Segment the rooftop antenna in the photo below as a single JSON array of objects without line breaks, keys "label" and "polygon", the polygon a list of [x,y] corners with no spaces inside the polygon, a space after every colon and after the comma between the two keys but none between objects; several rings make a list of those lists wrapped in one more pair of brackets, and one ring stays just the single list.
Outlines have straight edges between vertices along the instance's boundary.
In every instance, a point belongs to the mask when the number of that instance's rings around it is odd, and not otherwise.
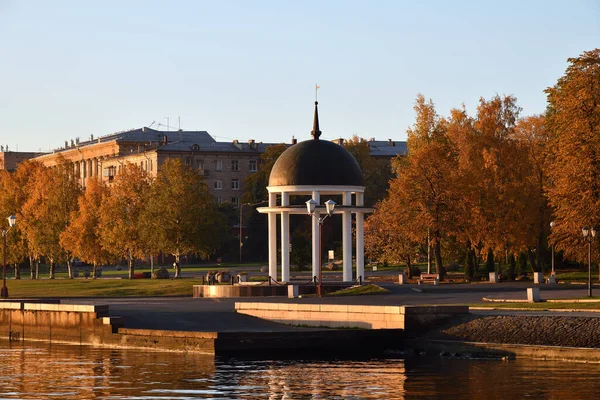
[{"label": "rooftop antenna", "polygon": [[171,131],[170,130],[169,123],[169,117],[165,117],[165,118],[167,121],[167,132]]},{"label": "rooftop antenna", "polygon": [[181,127],[180,117],[178,114],[178,125],[179,139],[180,143],[182,141],[181,132],[182,132]]},{"label": "rooftop antenna", "polygon": [[156,122],[154,119],[152,122],[148,127],[149,128],[155,124]]}]

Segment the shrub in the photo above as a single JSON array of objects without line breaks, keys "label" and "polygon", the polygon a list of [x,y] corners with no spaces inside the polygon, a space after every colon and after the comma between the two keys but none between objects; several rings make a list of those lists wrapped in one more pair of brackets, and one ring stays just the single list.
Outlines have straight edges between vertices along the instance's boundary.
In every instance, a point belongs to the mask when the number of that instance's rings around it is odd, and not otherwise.
[{"label": "shrub", "polygon": [[449,272],[455,272],[459,271],[460,266],[458,263],[454,262],[446,266],[446,270]]},{"label": "shrub", "polygon": [[516,260],[513,254],[510,254],[508,259],[508,263],[507,267],[505,271],[505,275],[506,279],[511,281],[515,279],[516,275],[516,271],[517,267]]},{"label": "shrub", "polygon": [[421,270],[416,266],[411,266],[410,269],[410,276],[415,277],[419,277],[421,274]]},{"label": "shrub", "polygon": [[488,251],[486,263],[487,272],[495,272],[495,268],[494,255],[493,250],[490,248]]},{"label": "shrub", "polygon": [[519,254],[517,265],[517,275],[527,275],[528,266],[528,262],[527,255],[524,251]]},{"label": "shrub", "polygon": [[465,278],[469,281],[470,281],[474,280],[476,273],[476,267],[474,261],[474,254],[473,250],[469,249],[467,252],[466,256],[465,269]]}]

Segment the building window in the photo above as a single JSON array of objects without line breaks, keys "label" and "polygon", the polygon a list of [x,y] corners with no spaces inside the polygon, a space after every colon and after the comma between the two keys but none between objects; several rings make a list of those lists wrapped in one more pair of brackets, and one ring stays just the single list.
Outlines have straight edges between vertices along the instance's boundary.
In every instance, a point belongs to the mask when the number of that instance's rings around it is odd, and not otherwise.
[{"label": "building window", "polygon": [[257,170],[257,161],[255,160],[250,160],[249,163],[249,171],[252,172],[256,172]]},{"label": "building window", "polygon": [[150,161],[150,171],[153,171],[153,161],[152,160],[148,160]]},{"label": "building window", "polygon": [[239,205],[239,198],[237,197],[232,197],[231,200],[232,203],[237,206]]},{"label": "building window", "polygon": [[239,164],[238,160],[231,160],[231,170],[234,171],[239,171]]},{"label": "building window", "polygon": [[186,166],[190,166],[192,165],[192,161],[191,157],[186,157],[185,160],[185,164]]},{"label": "building window", "polygon": [[214,189],[217,190],[222,190],[222,181],[220,180],[216,180],[214,183]]},{"label": "building window", "polygon": [[237,179],[232,179],[231,184],[231,188],[234,190],[239,190],[239,180]]},{"label": "building window", "polygon": [[222,171],[223,169],[223,164],[222,160],[214,160],[214,169],[217,171]]},{"label": "building window", "polygon": [[219,196],[218,198],[217,196],[217,203],[223,203],[223,198]]},{"label": "building window", "polygon": [[197,167],[196,165],[197,169],[205,170],[204,169],[204,160],[200,159],[198,159],[197,161],[196,159]]}]

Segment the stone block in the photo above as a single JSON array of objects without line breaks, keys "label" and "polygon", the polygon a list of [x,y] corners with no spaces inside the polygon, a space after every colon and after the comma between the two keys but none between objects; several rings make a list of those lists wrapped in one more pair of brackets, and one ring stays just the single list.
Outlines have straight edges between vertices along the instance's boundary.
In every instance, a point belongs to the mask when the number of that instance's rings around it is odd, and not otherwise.
[{"label": "stone block", "polygon": [[402,273],[399,275],[398,283],[402,285],[407,283],[407,278],[406,274]]},{"label": "stone block", "polygon": [[539,288],[527,288],[527,296],[528,302],[540,302],[540,295]]},{"label": "stone block", "polygon": [[544,283],[543,274],[544,273],[538,272],[534,272],[533,274],[534,280],[534,284],[540,284]]},{"label": "stone block", "polygon": [[492,283],[498,283],[498,279],[497,274],[496,272],[489,272],[489,282]]},{"label": "stone block", "polygon": [[299,286],[297,285],[289,285],[288,288],[288,298],[298,298],[299,294]]}]

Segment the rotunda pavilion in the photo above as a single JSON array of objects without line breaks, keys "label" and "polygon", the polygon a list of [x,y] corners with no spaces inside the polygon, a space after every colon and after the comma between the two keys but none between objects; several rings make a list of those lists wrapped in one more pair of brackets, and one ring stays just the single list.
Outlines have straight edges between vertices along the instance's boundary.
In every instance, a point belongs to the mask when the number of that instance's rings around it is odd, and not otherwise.
[{"label": "rotunda pavilion", "polygon": [[[318,102],[315,101],[313,128],[311,133],[313,139],[295,144],[282,153],[275,163],[269,177],[268,196],[269,206],[256,209],[268,215],[268,235],[269,275],[271,279],[278,281],[277,248],[277,215],[280,215],[281,233],[280,243],[281,249],[281,282],[290,282],[290,226],[289,219],[291,214],[303,214],[312,219],[312,277],[318,277],[321,260],[319,218],[325,215],[325,203],[329,196],[341,196],[343,204],[335,205],[333,214],[342,214],[343,275],[341,279],[345,282],[353,281],[353,259],[352,220],[354,214],[356,230],[356,279],[364,279],[364,214],[372,212],[372,208],[364,207],[364,182],[361,170],[356,160],[344,147],[329,141],[319,139],[321,133],[319,129]],[[308,214],[307,207],[291,205],[291,199],[295,196],[309,196],[317,203],[313,214]]]}]

